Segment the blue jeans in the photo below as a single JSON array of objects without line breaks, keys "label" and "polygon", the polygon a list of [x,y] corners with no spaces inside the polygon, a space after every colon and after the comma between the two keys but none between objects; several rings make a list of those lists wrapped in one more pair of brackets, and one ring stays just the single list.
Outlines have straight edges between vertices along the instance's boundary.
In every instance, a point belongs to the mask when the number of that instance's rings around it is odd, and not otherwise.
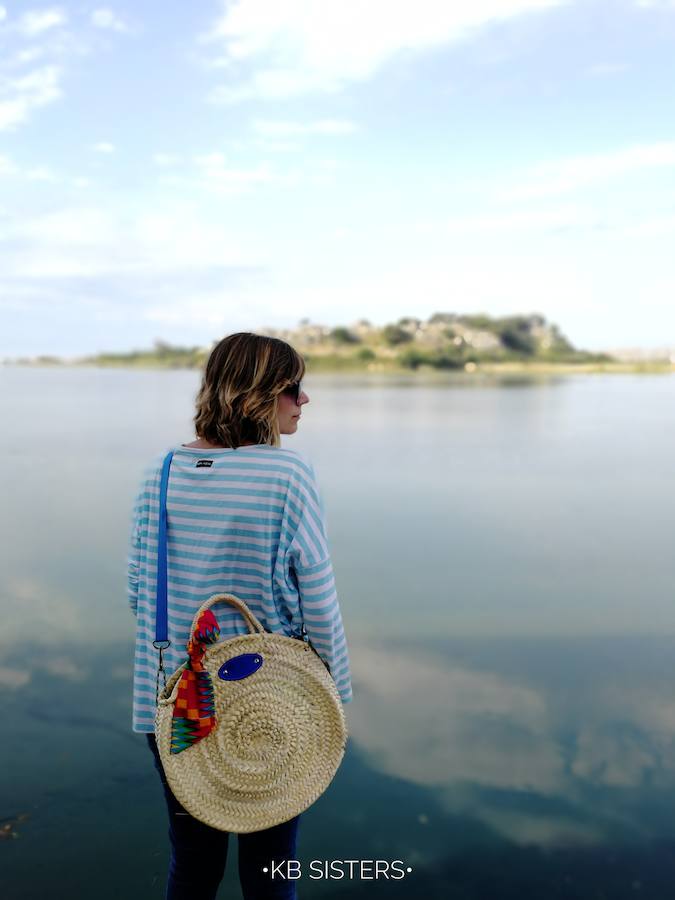
[{"label": "blue jeans", "polygon": [[[187,813],[173,794],[167,782],[156,745],[155,735],[149,732],[146,737],[155,760],[154,764],[161,778],[168,807],[171,854],[166,896],[166,900],[214,900],[224,873],[227,856],[229,833],[204,824]],[[244,900],[296,900],[296,882],[275,877],[262,871],[264,866],[270,869],[271,859],[275,862],[296,858],[297,834],[300,815],[291,820],[258,832],[238,834],[238,870]]]}]

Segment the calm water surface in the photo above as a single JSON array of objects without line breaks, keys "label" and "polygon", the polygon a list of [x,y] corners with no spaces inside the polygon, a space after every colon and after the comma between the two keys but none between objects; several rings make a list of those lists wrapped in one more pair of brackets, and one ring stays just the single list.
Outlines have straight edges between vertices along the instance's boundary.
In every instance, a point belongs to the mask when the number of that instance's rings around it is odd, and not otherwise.
[{"label": "calm water surface", "polygon": [[[355,701],[346,708],[351,737],[345,761],[331,787],[301,819],[299,860],[398,859],[414,870],[403,880],[300,880],[300,897],[371,897],[547,900],[551,898],[672,898],[675,881],[675,579],[671,522],[675,499],[675,378],[593,375],[534,379],[321,377],[307,379],[309,398],[298,434],[283,441],[312,458],[322,486],[338,587],[352,659]],[[168,854],[163,794],[144,738],[131,732],[131,678],[134,620],[126,602],[125,563],[130,504],[144,466],[167,446],[189,440],[197,373],[0,367],[0,470],[3,474],[0,588],[0,695],[3,701],[0,793],[0,838],[0,876],[2,900],[57,898],[162,898]],[[238,898],[235,839],[221,897]]]}]

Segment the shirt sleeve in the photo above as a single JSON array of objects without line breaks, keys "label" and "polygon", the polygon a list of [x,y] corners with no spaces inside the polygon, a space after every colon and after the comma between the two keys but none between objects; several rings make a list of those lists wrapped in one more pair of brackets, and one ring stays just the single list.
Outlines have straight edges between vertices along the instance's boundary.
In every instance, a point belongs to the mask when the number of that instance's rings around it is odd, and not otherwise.
[{"label": "shirt sleeve", "polygon": [[142,524],[142,507],[144,491],[142,487],[134,502],[131,520],[131,525],[128,550],[127,563],[128,572],[127,577],[127,594],[129,605],[133,613],[137,616],[138,604],[138,591],[139,583]]},{"label": "shirt sleeve", "polygon": [[297,583],[301,616],[310,642],[329,669],[343,704],[352,700],[350,667],[347,646],[327,539],[323,501],[318,489],[313,468],[308,466],[309,474],[298,482],[297,526],[289,547],[289,561]]}]

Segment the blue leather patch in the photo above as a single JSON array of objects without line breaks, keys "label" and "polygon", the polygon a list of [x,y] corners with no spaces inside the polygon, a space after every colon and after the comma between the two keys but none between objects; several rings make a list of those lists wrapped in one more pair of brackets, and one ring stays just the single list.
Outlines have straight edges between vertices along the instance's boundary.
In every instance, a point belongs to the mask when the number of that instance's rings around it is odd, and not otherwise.
[{"label": "blue leather patch", "polygon": [[246,653],[232,658],[226,661],[220,668],[218,672],[218,677],[223,680],[239,680],[248,677],[260,668],[263,662],[263,658],[261,654],[251,653]]}]

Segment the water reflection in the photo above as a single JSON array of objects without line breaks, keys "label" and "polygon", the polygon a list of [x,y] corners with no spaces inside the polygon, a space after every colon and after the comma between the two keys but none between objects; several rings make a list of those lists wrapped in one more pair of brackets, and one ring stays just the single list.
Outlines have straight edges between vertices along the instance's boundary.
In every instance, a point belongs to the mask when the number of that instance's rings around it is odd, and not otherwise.
[{"label": "water reflection", "polygon": [[355,708],[351,719],[354,736],[381,770],[420,784],[443,786],[456,781],[548,792],[561,788],[563,760],[552,734],[545,698],[535,685],[502,677],[498,673],[459,666],[432,653],[422,645],[408,647],[354,648],[353,667],[361,701]]},{"label": "water reflection", "polygon": [[[301,859],[401,859],[414,868],[415,878],[396,888],[401,897],[440,896],[454,883],[457,895],[475,898],[520,897],[592,897],[613,856],[619,870],[633,857],[644,889],[673,860],[675,760],[675,641],[666,639],[594,640],[581,647],[573,641],[504,641],[352,641],[354,684],[359,701],[347,707],[351,739],[345,763],[328,791],[306,815]],[[76,837],[77,851],[105,857],[98,834],[109,832],[133,857],[132,840],[142,841],[148,855],[148,833],[160,859],[154,893],[141,891],[149,872],[138,864],[139,896],[160,896],[165,810],[144,741],[129,731],[131,644],[124,648],[68,646],[60,652],[40,643],[9,654],[0,672],[6,720],[13,724],[4,741],[12,766],[2,768],[3,824],[22,838],[4,841],[0,851],[9,877],[20,886],[21,871],[44,833],[66,829]],[[362,883],[312,885],[318,896],[363,896]],[[46,847],[46,857],[68,884],[74,848],[57,857]],[[504,881],[492,883],[475,855],[505,870]],[[540,894],[539,880],[560,891],[571,876],[577,893]],[[90,897],[72,883],[68,897]],[[382,885],[371,883],[374,896],[388,896]],[[138,828],[143,820],[153,831],[140,835]],[[116,896],[111,887],[96,897]]]},{"label": "water reflection", "polygon": [[[353,661],[360,691],[367,701],[355,709],[352,724],[355,739],[363,745],[371,761],[384,771],[422,785],[435,785],[448,811],[467,810],[512,842],[548,845],[598,843],[615,839],[618,832],[638,838],[663,834],[665,824],[659,813],[653,821],[645,810],[645,797],[658,787],[672,795],[675,779],[675,702],[672,691],[675,674],[675,640],[655,639],[627,640],[500,642],[465,641],[441,655],[441,647],[418,642],[364,650]],[[664,833],[675,835],[675,815],[670,813]],[[533,796],[538,797],[536,812],[530,808]]]},{"label": "water reflection", "polygon": [[[670,898],[675,877],[675,641],[670,513],[675,497],[671,473],[675,442],[672,380],[592,377],[489,384],[447,377],[425,387],[408,380],[314,378],[311,413],[294,446],[314,459],[323,488],[354,673],[355,702],[346,708],[351,738],[345,761],[329,791],[305,814],[300,853],[304,859],[402,859],[415,870],[405,882],[313,882],[303,886],[305,895],[502,900]],[[130,501],[142,467],[163,445],[188,436],[196,373],[2,372],[9,388],[0,399],[26,445],[3,447],[5,470],[31,473],[6,485],[1,575],[0,689],[4,724],[0,773],[0,894],[16,900],[59,895],[77,900],[161,898],[167,851],[164,799],[143,738],[130,732],[133,617],[126,605],[124,567]],[[230,862],[222,896],[239,896],[234,861]],[[44,430],[58,438],[44,448]],[[45,376],[52,391],[45,407]],[[20,415],[39,407],[44,416]]]}]

